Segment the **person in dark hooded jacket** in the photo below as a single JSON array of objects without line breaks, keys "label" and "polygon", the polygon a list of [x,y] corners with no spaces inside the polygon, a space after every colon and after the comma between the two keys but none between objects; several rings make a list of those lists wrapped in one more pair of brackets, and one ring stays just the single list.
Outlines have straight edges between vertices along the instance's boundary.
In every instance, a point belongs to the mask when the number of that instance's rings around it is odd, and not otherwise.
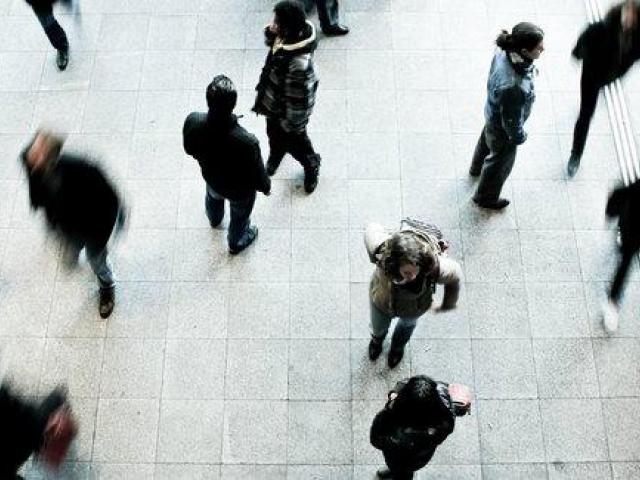
[{"label": "person in dark hooded jacket", "polygon": [[66,391],[61,388],[54,389],[41,403],[29,402],[21,398],[12,390],[9,384],[5,382],[0,385],[0,442],[0,479],[5,480],[21,479],[16,473],[33,453],[38,452],[43,446],[45,438],[45,432],[50,416],[66,403]]},{"label": "person in dark hooded jacket", "polygon": [[228,234],[229,252],[236,255],[249,246],[257,237],[258,229],[250,224],[250,217],[256,198],[256,190],[269,196],[271,187],[271,181],[265,170],[257,138],[248,132],[238,124],[238,117],[233,114],[237,99],[237,92],[232,81],[224,75],[217,75],[207,89],[207,101],[209,109],[207,113],[193,112],[186,119],[183,130],[183,142],[185,152],[197,160],[201,168],[202,175],[206,183],[205,205],[207,216],[212,227],[217,227],[223,220],[225,199],[230,202],[231,217]]},{"label": "person in dark hooded jacket", "polygon": [[274,21],[265,28],[266,43],[270,49],[256,89],[257,93],[253,111],[267,117],[267,134],[269,138],[270,154],[267,163],[267,172],[270,176],[274,175],[285,154],[290,153],[304,168],[304,188],[307,193],[312,193],[317,186],[321,157],[315,151],[307,133],[307,125],[314,106],[318,80],[315,73],[313,54],[317,46],[315,27],[307,21],[303,5],[295,0],[282,0],[274,6]]},{"label": "person in dark hooded jacket", "polygon": [[[53,15],[53,5],[59,1],[59,0],[25,0],[32,8],[43,28],[51,44],[57,51],[57,56],[56,60],[59,70],[65,70],[68,64],[69,58],[69,45],[67,37],[64,31]],[[71,5],[72,0],[60,0],[63,4]]]},{"label": "person in dark hooded jacket", "polygon": [[451,406],[451,399],[444,389],[439,389],[437,382],[426,376],[420,375],[398,382],[394,389],[389,392],[385,408],[377,414],[373,421],[370,431],[370,442],[376,448],[382,451],[388,468],[378,469],[377,476],[382,479],[407,480],[414,478],[414,472],[422,468],[430,461],[438,446],[454,431],[455,418]]},{"label": "person in dark hooded jacket", "polygon": [[600,89],[623,76],[640,57],[640,3],[636,0],[628,0],[611,8],[603,20],[589,25],[581,34],[572,52],[573,57],[582,61],[582,71],[580,85],[581,98],[579,115],[574,128],[572,150],[567,166],[568,177],[573,177],[579,168],[592,118],[595,111]]},{"label": "person in dark hooded jacket", "polygon": [[22,152],[21,159],[28,178],[30,200],[32,208],[44,210],[49,228],[58,234],[64,245],[66,265],[72,267],[76,265],[81,250],[85,249],[88,261],[99,282],[100,288],[99,311],[102,318],[108,318],[114,307],[115,280],[108,258],[107,244],[113,232],[120,229],[124,222],[124,211],[117,192],[100,168],[82,156],[68,153],[61,153],[63,143],[62,139],[48,132],[38,131],[30,145]]},{"label": "person in dark hooded jacket", "polygon": [[640,250],[640,180],[636,180],[633,184],[616,188],[609,197],[606,208],[606,215],[610,218],[617,218],[619,223],[620,238],[620,252],[621,258],[610,289],[607,300],[603,307],[603,327],[609,333],[615,332],[618,327],[618,312],[625,281],[634,258]]}]

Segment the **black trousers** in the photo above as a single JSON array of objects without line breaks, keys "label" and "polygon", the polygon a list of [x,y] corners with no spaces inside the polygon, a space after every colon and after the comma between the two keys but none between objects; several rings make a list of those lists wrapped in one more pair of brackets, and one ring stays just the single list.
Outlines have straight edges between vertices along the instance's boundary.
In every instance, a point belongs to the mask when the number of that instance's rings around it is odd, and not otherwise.
[{"label": "black trousers", "polygon": [[322,30],[338,24],[339,21],[338,0],[315,0],[317,5],[318,15],[320,23]]},{"label": "black trousers", "polygon": [[580,91],[581,97],[579,114],[574,129],[572,153],[581,156],[583,153],[591,121],[596,108],[599,92],[604,85],[603,81],[598,78],[594,75],[594,67],[588,64],[583,64],[580,86]]},{"label": "black trousers", "polygon": [[269,157],[271,162],[279,163],[287,153],[291,154],[305,169],[318,167],[320,164],[320,157],[315,151],[305,128],[304,132],[286,132],[280,125],[278,119],[267,118],[266,126],[270,149],[270,153]]},{"label": "black trousers", "polygon": [[57,50],[67,51],[69,49],[69,45],[67,37],[64,31],[53,15],[53,8],[52,5],[32,7],[48,38],[53,47]]},{"label": "black trousers", "polygon": [[621,257],[615,274],[610,292],[609,297],[613,302],[618,303],[621,299],[625,281],[626,279],[634,257],[638,252],[638,248],[623,247],[621,250]]}]

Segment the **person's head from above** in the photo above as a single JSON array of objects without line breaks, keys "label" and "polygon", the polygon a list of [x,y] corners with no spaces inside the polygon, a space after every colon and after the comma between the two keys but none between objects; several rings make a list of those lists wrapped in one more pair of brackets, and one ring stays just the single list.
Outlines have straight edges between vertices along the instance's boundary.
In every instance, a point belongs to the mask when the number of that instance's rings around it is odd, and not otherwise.
[{"label": "person's head from above", "polygon": [[398,392],[393,400],[391,408],[399,418],[404,419],[409,423],[414,425],[427,424],[430,418],[433,418],[435,413],[446,408],[440,399],[437,389],[437,383],[432,379],[424,375],[418,375],[410,378],[407,382]]},{"label": "person's head from above", "polygon": [[274,17],[270,26],[271,32],[288,43],[295,42],[302,38],[306,25],[306,15],[304,7],[298,0],[281,0],[274,6]]},{"label": "person's head from above", "polygon": [[54,163],[54,160],[57,159],[62,149],[64,141],[63,138],[59,137],[48,131],[40,129],[36,133],[33,140],[26,153],[26,163],[30,171],[37,172],[43,172]]},{"label": "person's head from above", "polygon": [[496,40],[496,45],[506,52],[513,52],[518,54],[528,61],[538,60],[544,50],[544,32],[540,27],[528,22],[522,22],[515,25],[510,33],[504,30],[499,34]]},{"label": "person's head from above", "polygon": [[434,253],[424,246],[414,235],[403,232],[395,232],[387,242],[384,248],[382,259],[382,267],[385,274],[394,284],[401,285],[409,283],[415,280],[421,272],[429,273],[435,268],[437,261]]},{"label": "person's head from above", "polygon": [[207,104],[210,111],[221,117],[227,117],[231,115],[236,105],[238,95],[234,84],[231,79],[224,75],[217,75],[208,86],[206,93]]},{"label": "person's head from above", "polygon": [[636,0],[626,0],[622,7],[621,14],[621,21],[622,27],[624,31],[632,30],[637,24],[640,13],[640,3]]}]

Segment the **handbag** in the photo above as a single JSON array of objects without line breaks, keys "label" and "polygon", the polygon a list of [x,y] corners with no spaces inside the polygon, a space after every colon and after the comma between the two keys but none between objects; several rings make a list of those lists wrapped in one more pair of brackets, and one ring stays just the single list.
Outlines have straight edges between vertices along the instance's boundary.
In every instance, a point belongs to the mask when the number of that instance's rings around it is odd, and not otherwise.
[{"label": "handbag", "polygon": [[67,403],[52,413],[49,418],[45,428],[43,445],[38,453],[39,459],[46,465],[51,468],[56,470],[59,468],[67,454],[71,443],[76,436],[78,430],[76,421]]}]

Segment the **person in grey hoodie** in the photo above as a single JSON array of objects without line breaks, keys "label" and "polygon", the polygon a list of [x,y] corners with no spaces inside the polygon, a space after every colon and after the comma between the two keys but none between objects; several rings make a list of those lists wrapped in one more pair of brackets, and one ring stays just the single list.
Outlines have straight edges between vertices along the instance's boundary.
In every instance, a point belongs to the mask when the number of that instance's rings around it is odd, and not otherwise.
[{"label": "person in grey hoodie", "polygon": [[478,206],[496,210],[502,209],[509,205],[509,200],[500,197],[501,190],[514,165],[517,146],[526,142],[527,134],[524,130],[524,123],[528,119],[535,97],[533,77],[536,71],[533,62],[539,58],[544,49],[543,41],[544,35],[542,29],[532,23],[522,22],[514,26],[511,33],[503,30],[496,40],[497,50],[493,58],[487,84],[487,100],[485,106],[485,125],[478,141],[469,172],[472,177],[480,177],[476,192],[473,199]]}]

